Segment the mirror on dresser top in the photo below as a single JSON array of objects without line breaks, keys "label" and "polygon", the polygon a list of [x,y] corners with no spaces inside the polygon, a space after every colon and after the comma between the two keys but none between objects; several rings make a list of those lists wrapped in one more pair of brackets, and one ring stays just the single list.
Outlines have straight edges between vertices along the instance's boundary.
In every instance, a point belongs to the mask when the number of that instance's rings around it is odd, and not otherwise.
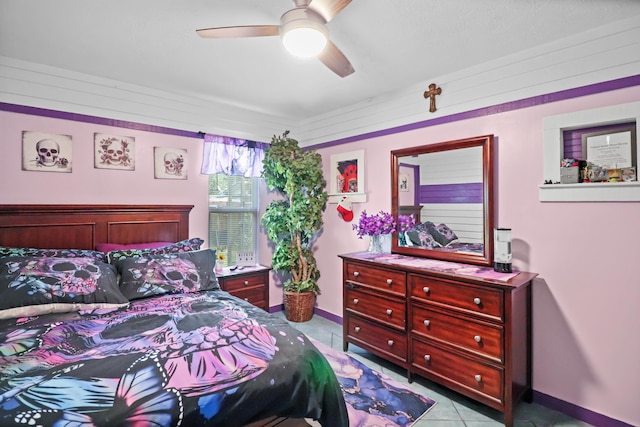
[{"label": "mirror on dresser top", "polygon": [[403,233],[394,234],[392,240],[392,252],[407,255],[480,265],[492,265],[493,253],[494,202],[493,195],[494,176],[493,165],[493,135],[475,137],[391,151],[392,213],[396,218],[400,215],[414,215],[416,226]]}]

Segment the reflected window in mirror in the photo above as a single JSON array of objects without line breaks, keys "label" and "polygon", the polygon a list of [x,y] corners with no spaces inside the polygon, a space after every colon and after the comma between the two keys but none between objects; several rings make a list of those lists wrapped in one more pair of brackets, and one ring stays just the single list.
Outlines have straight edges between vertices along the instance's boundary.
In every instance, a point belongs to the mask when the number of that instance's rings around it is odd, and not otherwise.
[{"label": "reflected window in mirror", "polygon": [[394,252],[453,261],[491,266],[493,241],[491,231],[493,227],[493,202],[492,197],[493,175],[491,155],[493,136],[478,137],[392,151],[392,213],[398,216],[406,215],[414,218],[415,226],[395,236],[392,246]]}]

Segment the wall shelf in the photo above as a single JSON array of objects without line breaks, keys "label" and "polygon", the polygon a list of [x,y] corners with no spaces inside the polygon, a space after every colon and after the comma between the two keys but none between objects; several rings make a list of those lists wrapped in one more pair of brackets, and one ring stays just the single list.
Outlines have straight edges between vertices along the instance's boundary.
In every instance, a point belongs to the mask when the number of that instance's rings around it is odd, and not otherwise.
[{"label": "wall shelf", "polygon": [[585,202],[590,201],[609,202],[613,201],[618,202],[640,201],[640,182],[620,182],[616,183],[605,182],[601,183],[556,184],[544,184],[539,186],[540,191],[539,198],[541,202]]},{"label": "wall shelf", "polygon": [[[640,135],[638,128],[640,121],[640,102],[635,102],[588,110],[584,110],[566,114],[551,116],[544,119],[544,162],[543,179],[555,182],[560,182],[560,161],[564,158],[563,135],[564,131],[589,127],[629,122],[636,122],[636,135]],[[621,202],[640,201],[640,182],[636,182],[559,184],[544,184],[539,186],[539,201],[544,202],[572,202],[605,201]],[[640,159],[636,159],[636,164],[640,165]]]}]

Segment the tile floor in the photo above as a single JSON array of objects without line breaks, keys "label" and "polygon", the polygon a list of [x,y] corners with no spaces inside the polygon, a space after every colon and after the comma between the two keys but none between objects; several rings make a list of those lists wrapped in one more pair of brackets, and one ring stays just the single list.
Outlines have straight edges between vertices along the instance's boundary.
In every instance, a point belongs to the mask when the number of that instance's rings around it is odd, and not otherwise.
[{"label": "tile floor", "polygon": [[[413,427],[494,427],[503,426],[501,413],[477,403],[469,399],[418,376],[410,385],[406,378],[406,371],[350,343],[349,353],[374,369],[384,373],[390,377],[405,384],[416,392],[434,399],[438,403],[421,419]],[[587,427],[591,425],[534,403],[530,404],[522,402],[517,406],[515,414],[515,427]],[[311,321],[302,323],[290,322],[290,324],[309,336],[337,350],[342,350],[342,325],[336,323],[322,317],[315,315]],[[274,315],[284,318],[284,312],[278,312]]]}]

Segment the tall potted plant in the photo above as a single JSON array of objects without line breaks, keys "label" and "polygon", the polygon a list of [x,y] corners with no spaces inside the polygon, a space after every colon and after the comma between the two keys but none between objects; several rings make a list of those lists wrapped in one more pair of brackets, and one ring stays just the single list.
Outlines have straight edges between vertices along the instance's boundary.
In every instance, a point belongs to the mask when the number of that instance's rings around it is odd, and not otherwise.
[{"label": "tall potted plant", "polygon": [[273,137],[269,148],[265,150],[262,175],[270,190],[277,190],[284,198],[272,201],[261,218],[268,237],[274,244],[275,248],[272,260],[272,269],[290,275],[284,284],[284,295],[285,311],[287,319],[298,322],[309,321],[312,316],[316,297],[320,292],[317,282],[321,275],[311,248],[323,224],[322,215],[326,207],[327,199],[326,184],[321,166],[321,157],[315,150],[301,151],[298,141],[289,137],[289,131],[285,131],[282,135]]}]

